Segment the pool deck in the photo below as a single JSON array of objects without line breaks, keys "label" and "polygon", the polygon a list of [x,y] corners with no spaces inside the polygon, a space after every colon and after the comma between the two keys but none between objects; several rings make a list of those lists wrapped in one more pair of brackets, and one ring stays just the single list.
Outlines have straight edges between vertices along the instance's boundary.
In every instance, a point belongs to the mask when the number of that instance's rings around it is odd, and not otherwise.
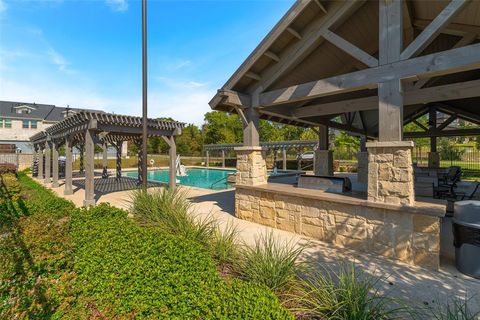
[{"label": "pool deck", "polygon": [[[232,223],[239,229],[239,238],[249,245],[253,244],[256,236],[269,230],[282,241],[293,241],[309,245],[302,257],[307,261],[336,269],[340,263],[347,261],[353,262],[362,270],[370,274],[384,277],[380,284],[380,289],[392,297],[397,297],[408,303],[422,307],[436,307],[439,302],[444,302],[453,297],[464,298],[465,296],[472,297],[469,303],[470,307],[476,311],[480,311],[480,281],[459,273],[450,262],[443,262],[439,271],[433,271],[392,261],[384,258],[354,251],[311,239],[281,230],[274,229],[251,222],[238,219],[234,217],[234,190],[218,191],[187,187],[181,187],[186,190],[193,204],[193,211],[200,216],[211,216],[217,219],[222,227]],[[116,207],[128,209],[129,205],[128,201],[130,191],[119,191],[99,195],[97,203],[107,202]],[[82,205],[84,197],[84,191],[82,187],[75,188],[73,195],[63,196],[63,180],[60,180],[60,187],[51,189],[59,195],[73,202],[78,206]]]}]

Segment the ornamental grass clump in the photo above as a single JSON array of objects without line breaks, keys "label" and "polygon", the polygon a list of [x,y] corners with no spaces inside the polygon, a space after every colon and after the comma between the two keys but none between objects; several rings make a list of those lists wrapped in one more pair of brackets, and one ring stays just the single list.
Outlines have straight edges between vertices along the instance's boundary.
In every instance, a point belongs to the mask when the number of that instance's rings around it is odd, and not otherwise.
[{"label": "ornamental grass clump", "polygon": [[295,308],[295,311],[305,315],[312,319],[349,320],[368,320],[397,319],[401,316],[409,313],[409,309],[402,307],[397,307],[399,302],[380,293],[376,287],[378,282],[381,278],[372,277],[368,275],[361,273],[352,265],[341,265],[338,272],[330,270],[317,271],[312,271],[300,279],[294,291],[294,300],[298,303],[299,307]]},{"label": "ornamental grass clump", "polygon": [[273,232],[268,232],[261,235],[255,239],[255,245],[252,247],[248,246],[244,246],[241,252],[241,257],[236,266],[237,271],[244,280],[262,284],[266,286],[276,293],[281,294],[287,291],[293,285],[304,266],[299,260],[299,257],[304,250],[305,246],[290,241],[282,241],[274,236]]},{"label": "ornamental grass clump", "polygon": [[452,301],[437,309],[432,309],[432,315],[434,319],[441,320],[476,320],[480,319],[480,311],[475,313],[470,309],[469,304],[469,300],[465,298],[463,299],[456,298],[452,300]]},{"label": "ornamental grass clump", "polygon": [[213,257],[219,266],[224,267],[232,265],[239,256],[239,247],[240,245],[238,241],[238,229],[231,223],[226,225],[226,226],[223,230],[217,226],[214,231],[213,238],[211,242],[211,248]]},{"label": "ornamental grass clump", "polygon": [[172,234],[184,237],[203,244],[208,245],[214,235],[216,224],[214,220],[210,218],[203,218],[195,217],[191,211],[191,204],[188,200],[184,191],[177,189],[172,189],[162,188],[153,191],[139,190],[132,192],[130,210],[141,224],[148,226],[156,226]]}]

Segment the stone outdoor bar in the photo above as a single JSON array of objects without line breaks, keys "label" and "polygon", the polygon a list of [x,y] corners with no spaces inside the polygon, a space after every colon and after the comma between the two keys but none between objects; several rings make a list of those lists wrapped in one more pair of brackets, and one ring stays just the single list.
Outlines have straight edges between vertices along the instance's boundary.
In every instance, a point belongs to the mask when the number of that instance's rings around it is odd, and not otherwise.
[{"label": "stone outdoor bar", "polygon": [[[441,2],[388,0],[368,1],[318,1],[298,0],[211,100],[210,105],[214,110],[239,114],[244,126],[244,146],[237,147],[236,210],[237,217],[361,251],[374,253],[411,264],[438,269],[442,253],[440,243],[441,223],[445,213],[445,203],[423,198],[415,194],[415,178],[412,160],[413,138],[430,138],[429,168],[438,168],[437,137],[480,135],[480,128],[453,129],[448,126],[458,118],[480,125],[478,106],[480,93],[480,53],[479,32],[470,36],[469,31],[480,28],[480,18],[473,13],[480,10],[480,2],[459,1]],[[334,176],[332,150],[329,141],[329,129],[343,130],[361,138],[358,167],[352,191],[339,194],[297,187],[294,183],[277,183],[267,176],[265,152],[259,141],[260,119],[311,128],[318,133],[318,146],[315,152],[314,174],[322,179]],[[428,125],[419,125],[420,131],[404,132],[404,125],[417,122],[419,118],[428,114]],[[437,119],[439,114],[446,115],[441,122]]]}]

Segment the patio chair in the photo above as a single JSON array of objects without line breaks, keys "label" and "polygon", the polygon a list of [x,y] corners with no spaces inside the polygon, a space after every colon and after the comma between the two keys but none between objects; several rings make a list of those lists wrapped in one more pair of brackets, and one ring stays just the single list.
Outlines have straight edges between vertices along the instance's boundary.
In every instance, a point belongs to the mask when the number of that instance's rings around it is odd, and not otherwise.
[{"label": "patio chair", "polygon": [[455,197],[455,189],[457,186],[457,184],[460,180],[462,172],[461,171],[461,167],[457,166],[452,166],[448,168],[448,173],[442,177],[438,178],[438,186],[434,188],[434,197],[437,198]]},{"label": "patio chair", "polygon": [[472,192],[468,194],[464,192],[456,192],[453,198],[448,198],[447,200],[457,201],[468,200],[472,200],[479,189],[480,185],[480,182],[476,181],[475,182],[475,186],[472,190]]}]

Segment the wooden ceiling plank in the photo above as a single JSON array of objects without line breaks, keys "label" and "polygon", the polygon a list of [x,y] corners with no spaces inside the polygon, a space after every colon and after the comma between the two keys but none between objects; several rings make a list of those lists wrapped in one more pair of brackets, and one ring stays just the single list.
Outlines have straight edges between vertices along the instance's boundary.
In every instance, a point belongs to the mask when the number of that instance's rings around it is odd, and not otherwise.
[{"label": "wooden ceiling plank", "polygon": [[299,40],[303,39],[302,38],[301,34],[297,31],[291,27],[287,27],[286,30],[292,35]]},{"label": "wooden ceiling plank", "polygon": [[441,32],[442,28],[448,25],[451,21],[469,2],[469,0],[452,0],[442,11],[410,44],[401,54],[400,58],[403,60],[408,59],[417,55],[423,51]]},{"label": "wooden ceiling plank", "polygon": [[321,0],[313,0],[320,9],[322,11],[326,14],[327,13],[328,13],[325,7],[320,1]]},{"label": "wooden ceiling plank", "polygon": [[266,56],[272,60],[276,62],[279,62],[280,61],[280,57],[276,54],[271,51],[268,50],[264,52],[265,56]]}]

